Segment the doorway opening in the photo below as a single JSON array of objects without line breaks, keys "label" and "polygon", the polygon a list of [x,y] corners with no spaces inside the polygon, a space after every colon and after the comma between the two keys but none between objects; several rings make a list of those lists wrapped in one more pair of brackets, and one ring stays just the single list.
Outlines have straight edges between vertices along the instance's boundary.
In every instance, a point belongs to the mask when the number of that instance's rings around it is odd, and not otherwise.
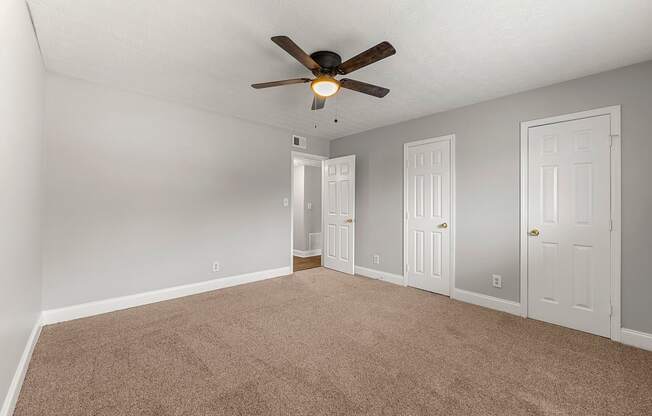
[{"label": "doorway opening", "polygon": [[291,227],[292,231],[291,240],[292,272],[319,267],[323,264],[322,258],[322,162],[326,157],[297,152],[292,152],[291,181]]}]

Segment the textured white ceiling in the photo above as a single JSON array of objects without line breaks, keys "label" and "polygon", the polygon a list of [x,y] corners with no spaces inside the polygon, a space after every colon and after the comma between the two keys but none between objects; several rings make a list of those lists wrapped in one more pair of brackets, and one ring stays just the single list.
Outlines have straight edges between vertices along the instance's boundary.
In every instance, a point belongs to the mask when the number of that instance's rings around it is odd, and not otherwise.
[{"label": "textured white ceiling", "polygon": [[[179,102],[225,114],[293,130],[314,137],[335,138],[413,118],[642,61],[652,59],[652,0],[597,1],[593,0],[372,0],[361,1],[245,0],[29,0],[48,70],[69,76]],[[398,54],[346,76],[392,89],[383,100],[346,90],[326,103],[326,111],[309,111],[312,96],[307,83],[264,90],[252,90],[250,83],[308,76],[308,71],[271,41],[270,36],[287,34],[307,52],[326,49],[336,51],[346,59],[385,39],[394,45]]]}]

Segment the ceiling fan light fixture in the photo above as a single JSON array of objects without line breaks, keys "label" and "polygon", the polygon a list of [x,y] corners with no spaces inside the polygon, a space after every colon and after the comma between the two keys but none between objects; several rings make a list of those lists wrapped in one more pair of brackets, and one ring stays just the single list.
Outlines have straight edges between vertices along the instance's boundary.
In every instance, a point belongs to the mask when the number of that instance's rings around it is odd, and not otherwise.
[{"label": "ceiling fan light fixture", "polygon": [[379,61],[395,54],[396,50],[389,42],[384,41],[343,62],[339,54],[326,50],[317,51],[309,55],[287,36],[272,36],[271,40],[310,71],[317,78],[298,78],[252,84],[251,87],[258,89],[305,83],[309,83],[314,95],[312,101],[311,110],[320,110],[324,108],[327,98],[331,97],[338,93],[341,88],[358,92],[379,98],[385,97],[390,91],[386,88],[351,79],[345,78],[338,81],[333,76],[345,75]]},{"label": "ceiling fan light fixture", "polygon": [[311,88],[313,92],[317,95],[321,97],[327,98],[332,96],[338,92],[340,87],[340,83],[332,77],[326,75],[322,75],[311,82]]}]

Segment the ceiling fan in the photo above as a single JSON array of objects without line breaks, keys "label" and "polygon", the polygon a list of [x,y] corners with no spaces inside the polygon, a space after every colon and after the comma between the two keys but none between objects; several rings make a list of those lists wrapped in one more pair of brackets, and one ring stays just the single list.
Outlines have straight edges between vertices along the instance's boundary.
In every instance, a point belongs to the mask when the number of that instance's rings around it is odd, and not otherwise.
[{"label": "ceiling fan", "polygon": [[323,109],[326,99],[336,94],[340,88],[344,88],[381,98],[387,95],[390,90],[386,88],[346,78],[338,80],[334,77],[338,75],[345,75],[395,54],[397,50],[387,41],[382,42],[342,63],[340,55],[331,51],[318,51],[308,55],[295,43],[288,36],[275,36],[270,39],[311,71],[316,78],[299,78],[254,84],[250,85],[256,89],[266,88],[286,85],[306,83],[310,82],[310,86],[314,94],[311,110]]}]

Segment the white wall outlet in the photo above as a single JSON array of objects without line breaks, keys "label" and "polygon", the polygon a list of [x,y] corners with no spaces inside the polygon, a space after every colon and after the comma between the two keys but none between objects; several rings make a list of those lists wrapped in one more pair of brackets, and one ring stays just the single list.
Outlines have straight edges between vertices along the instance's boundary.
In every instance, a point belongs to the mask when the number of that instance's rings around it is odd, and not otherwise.
[{"label": "white wall outlet", "polygon": [[374,254],[372,260],[373,264],[380,264],[380,255],[378,254]]},{"label": "white wall outlet", "polygon": [[221,267],[220,263],[218,262],[213,262],[212,269],[213,272],[219,272]]},{"label": "white wall outlet", "polygon": [[307,210],[312,210],[312,202],[307,202],[306,206]]},{"label": "white wall outlet", "polygon": [[492,274],[492,286],[496,288],[502,288],[502,276],[500,275]]},{"label": "white wall outlet", "polygon": [[287,198],[283,198],[283,207],[288,207],[289,205],[289,199]]}]

